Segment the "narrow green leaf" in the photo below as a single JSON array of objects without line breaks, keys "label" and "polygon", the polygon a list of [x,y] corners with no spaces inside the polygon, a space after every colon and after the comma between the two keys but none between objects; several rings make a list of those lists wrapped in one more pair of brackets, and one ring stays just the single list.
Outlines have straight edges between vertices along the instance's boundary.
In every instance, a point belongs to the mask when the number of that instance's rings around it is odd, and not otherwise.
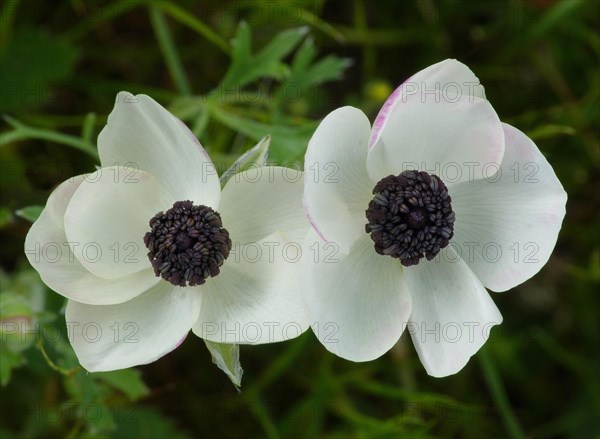
[{"label": "narrow green leaf", "polygon": [[169,27],[161,10],[156,7],[149,7],[152,26],[170,74],[180,94],[187,96],[192,94],[191,88],[171,34]]},{"label": "narrow green leaf", "polygon": [[478,357],[488,389],[491,394],[500,413],[509,435],[513,439],[524,439],[526,436],[512,408],[501,379],[485,347],[478,352]]},{"label": "narrow green leaf", "polygon": [[528,132],[528,136],[533,140],[543,139],[557,137],[563,135],[575,135],[576,131],[573,127],[561,125],[546,125],[535,129],[535,130]]},{"label": "narrow green leaf", "polygon": [[308,27],[300,27],[298,28],[289,29],[276,35],[270,43],[266,46],[256,55],[255,60],[259,62],[267,62],[280,60],[290,53],[299,43],[304,36],[308,33]]},{"label": "narrow green leaf", "polygon": [[207,347],[212,357],[213,363],[227,375],[236,388],[241,387],[241,383],[243,371],[239,358],[239,345],[235,344],[229,344],[213,342],[204,340]]},{"label": "narrow green leaf", "polygon": [[33,205],[35,206],[29,206],[15,211],[15,215],[26,220],[31,222],[35,222],[40,215],[44,207],[40,206]]},{"label": "narrow green leaf", "polygon": [[96,114],[92,112],[86,114],[83,124],[82,129],[82,134],[81,136],[83,141],[89,143],[93,143],[93,138],[92,140],[95,125],[96,121]]},{"label": "narrow green leaf", "polygon": [[152,2],[153,6],[160,8],[174,19],[187,26],[191,29],[203,36],[221,49],[224,53],[229,54],[230,52],[230,48],[228,44],[219,34],[214,31],[207,25],[194,16],[174,3],[161,1],[159,2]]},{"label": "narrow green leaf", "polygon": [[240,132],[257,141],[259,141],[266,133],[270,133],[272,138],[270,152],[270,158],[282,164],[301,158],[304,153],[310,137],[317,125],[316,121],[305,121],[301,126],[287,126],[267,124],[261,123],[233,113],[225,111],[222,108],[214,107],[212,113],[215,119],[234,130]]},{"label": "narrow green leaf", "polygon": [[344,70],[349,67],[353,62],[349,59],[341,58],[331,55],[321,59],[312,65],[312,63],[317,53],[313,38],[307,38],[295,55],[294,59],[291,66],[291,75],[287,82],[293,82],[303,87],[308,87],[317,85],[332,80],[339,79],[342,75]]},{"label": "narrow green leaf", "polygon": [[245,170],[255,165],[261,167],[266,165],[267,157],[271,138],[268,134],[260,140],[257,144],[238,158],[232,166],[223,173],[220,180],[223,187],[231,177],[237,173]]},{"label": "narrow green leaf", "polygon": [[308,31],[308,27],[303,27],[286,30],[275,36],[272,41],[254,56],[251,51],[251,28],[243,21],[239,26],[237,34],[232,43],[233,50],[231,64],[221,84],[221,88],[241,87],[257,79],[265,77],[280,79],[289,74],[289,67],[280,61],[293,50],[294,50]]}]

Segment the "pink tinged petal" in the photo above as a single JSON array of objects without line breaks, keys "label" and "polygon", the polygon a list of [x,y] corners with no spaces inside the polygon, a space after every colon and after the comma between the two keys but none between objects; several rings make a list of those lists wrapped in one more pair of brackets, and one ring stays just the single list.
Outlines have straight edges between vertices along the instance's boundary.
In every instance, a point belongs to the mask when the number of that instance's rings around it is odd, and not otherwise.
[{"label": "pink tinged petal", "polygon": [[283,232],[291,241],[300,242],[304,237],[309,227],[302,204],[303,178],[302,170],[273,166],[254,167],[234,175],[229,179],[223,190],[219,210],[224,226],[229,232],[233,242],[241,245],[260,241],[275,232]]},{"label": "pink tinged petal", "polygon": [[420,359],[430,376],[443,377],[459,372],[488,339],[491,328],[502,322],[502,317],[496,306],[477,277],[451,247],[447,247],[435,260],[422,262],[415,266],[406,268],[404,272],[407,287],[413,298],[413,307],[408,329]]},{"label": "pink tinged petal", "polygon": [[459,96],[485,98],[484,89],[479,80],[467,66],[454,59],[447,59],[428,67],[412,76],[403,83],[391,94],[382,107],[375,120],[369,142],[370,149],[379,141],[381,134],[396,106],[406,104],[410,96],[417,95],[421,97],[431,90],[439,90],[444,97],[454,100]]},{"label": "pink tinged petal", "polygon": [[74,193],[68,205],[65,215],[65,231],[72,250],[81,264],[93,274],[108,279],[115,279],[150,268],[150,263],[147,257],[147,249],[143,241],[144,234],[150,230],[149,221],[162,207],[158,201],[156,180],[149,174],[140,170],[131,178],[122,177],[124,173],[123,167],[102,168],[86,177]]},{"label": "pink tinged petal", "polygon": [[374,184],[369,177],[365,165],[370,124],[364,113],[354,107],[343,107],[332,112],[323,120],[311,138],[305,158],[304,192],[303,201],[308,215],[316,230],[328,241],[335,242],[343,252],[348,252],[353,243],[364,234],[364,225],[366,224],[365,211],[372,196],[371,192]]},{"label": "pink tinged petal", "polygon": [[506,291],[534,276],[547,262],[555,245],[565,213],[567,195],[550,165],[533,142],[524,134],[510,125],[503,124],[506,141],[506,151],[500,167],[490,167],[484,171],[487,179],[453,185],[450,189],[453,209],[456,213],[455,234],[452,243],[472,269],[489,289],[496,291]]},{"label": "pink tinged petal", "polygon": [[275,233],[260,241],[235,248],[221,268],[221,272],[218,276],[208,279],[205,285],[197,288],[202,294],[203,301],[200,316],[193,328],[194,333],[205,340],[222,343],[257,344],[277,342],[297,337],[310,326],[301,300],[300,274],[302,250],[299,244],[292,242],[282,233]]},{"label": "pink tinged petal", "polygon": [[388,116],[389,122],[382,132],[379,140],[368,153],[367,166],[371,178],[376,181],[391,174],[396,175],[408,169],[417,169],[437,175],[448,185],[475,178],[482,178],[473,171],[489,163],[500,164],[504,153],[504,133],[499,119],[489,102],[473,96],[460,96],[455,100],[447,100],[440,94],[432,93],[425,100],[415,95],[409,96],[407,102],[396,106]]},{"label": "pink tinged petal", "polygon": [[408,321],[411,311],[411,298],[403,281],[402,269],[398,261],[392,258],[378,255],[375,251],[371,240],[366,234],[354,244],[349,254],[343,254],[327,243],[321,241],[315,231],[310,231],[303,247],[303,254],[307,255],[303,262],[302,289],[305,304],[314,333],[327,350],[343,358],[353,361],[367,361],[375,359],[387,352],[399,339]]},{"label": "pink tinged petal", "polygon": [[69,339],[82,366],[91,372],[116,370],[153,362],[175,349],[190,330],[199,313],[201,301],[200,295],[193,289],[176,287],[166,282],[161,282],[147,292],[127,302],[117,305],[85,305],[69,300],[66,310],[66,319]]},{"label": "pink tinged petal", "polygon": [[217,208],[220,196],[220,184],[215,167],[198,141],[184,124],[151,98],[144,95],[134,96],[124,91],[117,95],[115,106],[109,117],[107,126],[101,132],[98,139],[98,147],[102,165],[106,167],[113,166],[129,167],[134,171],[138,169],[148,172],[156,178],[159,184],[160,198],[167,208],[177,201],[191,200],[195,203]]},{"label": "pink tinged petal", "polygon": [[[41,215],[31,227],[25,241],[25,253],[30,263],[39,273],[43,281],[51,288],[68,298],[79,302],[98,305],[119,303],[129,300],[155,285],[158,281],[150,268],[129,275],[114,279],[105,279],[97,276],[86,269],[79,261],[73,252],[65,233],[64,218],[67,207],[73,195],[87,176],[81,175],[65,181],[52,192]],[[74,247],[75,251],[82,249],[83,245]]]}]

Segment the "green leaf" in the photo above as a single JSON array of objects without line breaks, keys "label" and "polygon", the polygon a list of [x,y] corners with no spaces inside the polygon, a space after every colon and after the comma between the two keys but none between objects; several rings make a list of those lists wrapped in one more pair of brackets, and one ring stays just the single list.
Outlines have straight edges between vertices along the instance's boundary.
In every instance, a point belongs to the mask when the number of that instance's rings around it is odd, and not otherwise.
[{"label": "green leaf", "polygon": [[0,362],[0,385],[4,387],[7,385],[10,380],[11,374],[13,370],[25,364],[25,360],[20,353],[2,349],[0,352],[1,361]]},{"label": "green leaf", "polygon": [[39,30],[23,29],[15,33],[9,44],[0,54],[0,69],[3,79],[3,97],[0,101],[0,112],[15,111],[40,105],[53,96],[48,92],[50,83],[66,79],[71,75],[77,55],[77,51],[70,43],[56,38]]},{"label": "green leaf", "polygon": [[286,84],[293,83],[301,87],[306,88],[318,85],[329,81],[336,80],[341,78],[344,70],[351,66],[353,60],[345,58],[341,58],[331,55],[321,59],[313,64],[313,61],[317,54],[313,39],[308,37],[298,51],[295,56],[291,66],[291,75],[286,82]]},{"label": "green leaf", "polygon": [[149,394],[149,389],[142,380],[140,371],[136,369],[125,369],[121,370],[108,372],[98,372],[93,375],[96,379],[124,393],[130,400],[135,401]]},{"label": "green leaf", "polygon": [[573,127],[561,125],[545,125],[528,132],[528,136],[533,140],[537,140],[556,137],[564,135],[568,135],[572,136],[577,133]]},{"label": "green leaf", "polygon": [[235,344],[229,344],[213,342],[204,340],[207,347],[211,354],[213,362],[227,375],[236,388],[241,387],[241,382],[243,371],[239,358],[239,345]]},{"label": "green leaf", "polygon": [[251,28],[243,21],[239,26],[237,35],[232,42],[232,62],[220,86],[225,89],[242,87],[255,80],[263,77],[281,79],[289,74],[289,68],[281,60],[295,48],[308,31],[306,27],[295,28],[284,31],[275,36],[271,42],[255,55],[252,54],[251,45]]},{"label": "green leaf", "polygon": [[289,162],[300,159],[303,155],[311,135],[316,128],[318,122],[312,121],[303,121],[302,125],[298,126],[287,126],[266,124],[226,111],[222,108],[214,107],[211,114],[214,118],[230,128],[258,141],[268,132],[271,136],[270,158],[282,164],[289,164]]},{"label": "green leaf", "polygon": [[33,205],[35,206],[30,206],[20,209],[15,212],[15,215],[33,223],[37,220],[41,213],[44,208],[43,206],[37,206]]},{"label": "green leaf", "polygon": [[239,157],[232,166],[223,173],[220,180],[223,187],[231,177],[237,173],[241,172],[253,166],[261,167],[266,165],[271,136],[267,135],[260,140],[257,145],[254,146]]}]

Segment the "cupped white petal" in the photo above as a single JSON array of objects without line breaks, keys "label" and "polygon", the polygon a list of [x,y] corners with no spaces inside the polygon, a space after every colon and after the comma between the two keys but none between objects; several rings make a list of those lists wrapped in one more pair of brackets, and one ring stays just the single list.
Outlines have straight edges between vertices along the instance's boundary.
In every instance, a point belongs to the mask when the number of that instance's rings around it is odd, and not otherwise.
[{"label": "cupped white petal", "polygon": [[323,242],[312,229],[306,239],[303,250],[306,256],[303,262],[302,288],[304,300],[313,331],[322,344],[331,352],[343,358],[354,361],[368,361],[378,358],[390,349],[399,339],[408,321],[411,311],[411,297],[403,281],[402,268],[398,261],[390,257],[378,255],[369,236],[365,235],[355,242],[349,254],[343,254],[330,244]]},{"label": "cupped white petal", "polygon": [[74,253],[83,266],[95,275],[108,279],[114,279],[135,273],[150,268],[150,263],[146,255],[147,250],[143,241],[144,234],[150,230],[149,221],[162,207],[158,200],[156,179],[145,171],[138,171],[132,178],[122,177],[125,168],[117,167],[100,169],[86,176],[74,193],[67,207],[64,220],[66,236]]},{"label": "cupped white petal", "polygon": [[147,95],[133,95],[121,91],[117,96],[114,109],[109,116],[107,125],[99,135],[98,146],[101,162],[103,167],[118,166],[131,168],[134,174],[137,169],[151,173],[159,183],[161,198],[169,207],[177,201],[189,200],[198,205],[205,205],[217,209],[220,195],[220,184],[215,167],[198,141],[182,122]]},{"label": "cupped white petal", "polygon": [[[46,206],[39,217],[30,228],[25,241],[25,253],[30,263],[39,273],[42,279],[49,287],[70,299],[89,304],[112,304],[124,302],[138,295],[156,284],[159,279],[154,276],[151,267],[133,274],[115,279],[105,279],[97,276],[84,268],[74,254],[65,233],[64,219],[68,204],[74,193],[87,176],[79,175],[64,182],[55,189],[48,199]],[[81,251],[82,246],[75,246],[75,250]]]},{"label": "cupped white petal", "polygon": [[187,334],[196,320],[200,309],[201,297],[195,289],[176,287],[166,282],[160,282],[147,292],[127,302],[117,305],[87,305],[69,300],[66,310],[66,320],[69,339],[82,366],[90,372],[116,370],[153,362],[176,348]]},{"label": "cupped white petal", "polygon": [[489,102],[477,97],[461,95],[449,100],[437,91],[426,96],[412,95],[407,98],[406,102],[395,106],[388,116],[388,120],[377,143],[368,151],[367,166],[371,178],[376,181],[391,174],[396,175],[408,169],[416,169],[440,176],[446,185],[481,177],[474,172],[475,167],[491,163],[501,163],[504,152],[504,134],[499,118]]},{"label": "cupped white petal", "polygon": [[204,285],[196,288],[202,295],[202,306],[199,318],[193,328],[194,333],[204,339],[221,343],[258,344],[283,341],[297,337],[309,327],[300,292],[300,262],[302,255],[302,249],[298,243],[292,242],[282,233],[275,233],[260,241],[233,248],[219,275],[208,279]]},{"label": "cupped white petal", "polygon": [[460,258],[450,245],[433,261],[422,261],[417,265],[404,269],[406,285],[413,299],[413,306],[408,329],[419,357],[430,376],[442,377],[454,374],[461,370],[469,360],[489,338],[490,328],[502,322],[502,317],[496,306],[477,277]]},{"label": "cupped white petal", "polygon": [[229,232],[233,242],[242,245],[259,241],[271,234],[278,231],[285,233],[292,240],[300,243],[309,228],[309,224],[306,219],[302,203],[303,179],[302,171],[295,169],[273,166],[255,167],[236,174],[231,177],[223,190],[219,210],[224,226]]},{"label": "cupped white petal", "polygon": [[452,241],[464,259],[487,287],[495,291],[505,291],[527,280],[537,273],[547,262],[555,245],[564,215],[567,195],[552,168],[534,143],[524,134],[510,125],[503,124],[506,141],[506,151],[500,167],[495,166],[482,169],[486,179],[453,185],[450,190],[453,209],[456,213],[455,234]]},{"label": "cupped white petal", "polygon": [[446,99],[455,99],[459,96],[485,98],[485,91],[475,74],[464,64],[454,59],[446,59],[422,70],[409,78],[396,89],[385,102],[378,114],[373,125],[373,129],[369,141],[369,148],[373,147],[378,141],[396,106],[406,104],[409,96],[417,95],[421,97],[432,91],[438,91]]},{"label": "cupped white petal", "polygon": [[304,203],[309,220],[313,226],[325,240],[336,243],[342,252],[348,252],[353,243],[364,233],[365,211],[372,196],[371,194],[374,184],[370,179],[366,169],[367,143],[370,131],[370,124],[364,113],[354,107],[343,107],[332,112],[322,121],[310,140],[305,158],[304,191]]}]

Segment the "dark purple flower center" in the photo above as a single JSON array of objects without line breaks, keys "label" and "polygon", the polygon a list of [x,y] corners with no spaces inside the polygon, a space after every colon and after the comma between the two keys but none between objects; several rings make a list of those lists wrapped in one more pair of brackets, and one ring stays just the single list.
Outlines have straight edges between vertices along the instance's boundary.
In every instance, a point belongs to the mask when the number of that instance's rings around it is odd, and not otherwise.
[{"label": "dark purple flower center", "polygon": [[149,250],[148,255],[156,276],[159,276],[176,286],[195,286],[204,284],[207,278],[219,275],[220,267],[228,256],[232,245],[228,231],[223,227],[220,215],[211,208],[203,205],[197,206],[190,201],[178,201],[168,211],[157,213],[149,222],[151,231],[144,235],[144,242]]},{"label": "dark purple flower center", "polygon": [[445,185],[438,176],[418,171],[405,171],[397,176],[389,175],[378,182],[373,190],[374,196],[366,211],[368,222],[364,228],[374,242],[377,253],[398,258],[403,266],[417,265],[424,256],[430,261],[448,244],[453,235],[455,216],[451,206],[451,198]]}]

